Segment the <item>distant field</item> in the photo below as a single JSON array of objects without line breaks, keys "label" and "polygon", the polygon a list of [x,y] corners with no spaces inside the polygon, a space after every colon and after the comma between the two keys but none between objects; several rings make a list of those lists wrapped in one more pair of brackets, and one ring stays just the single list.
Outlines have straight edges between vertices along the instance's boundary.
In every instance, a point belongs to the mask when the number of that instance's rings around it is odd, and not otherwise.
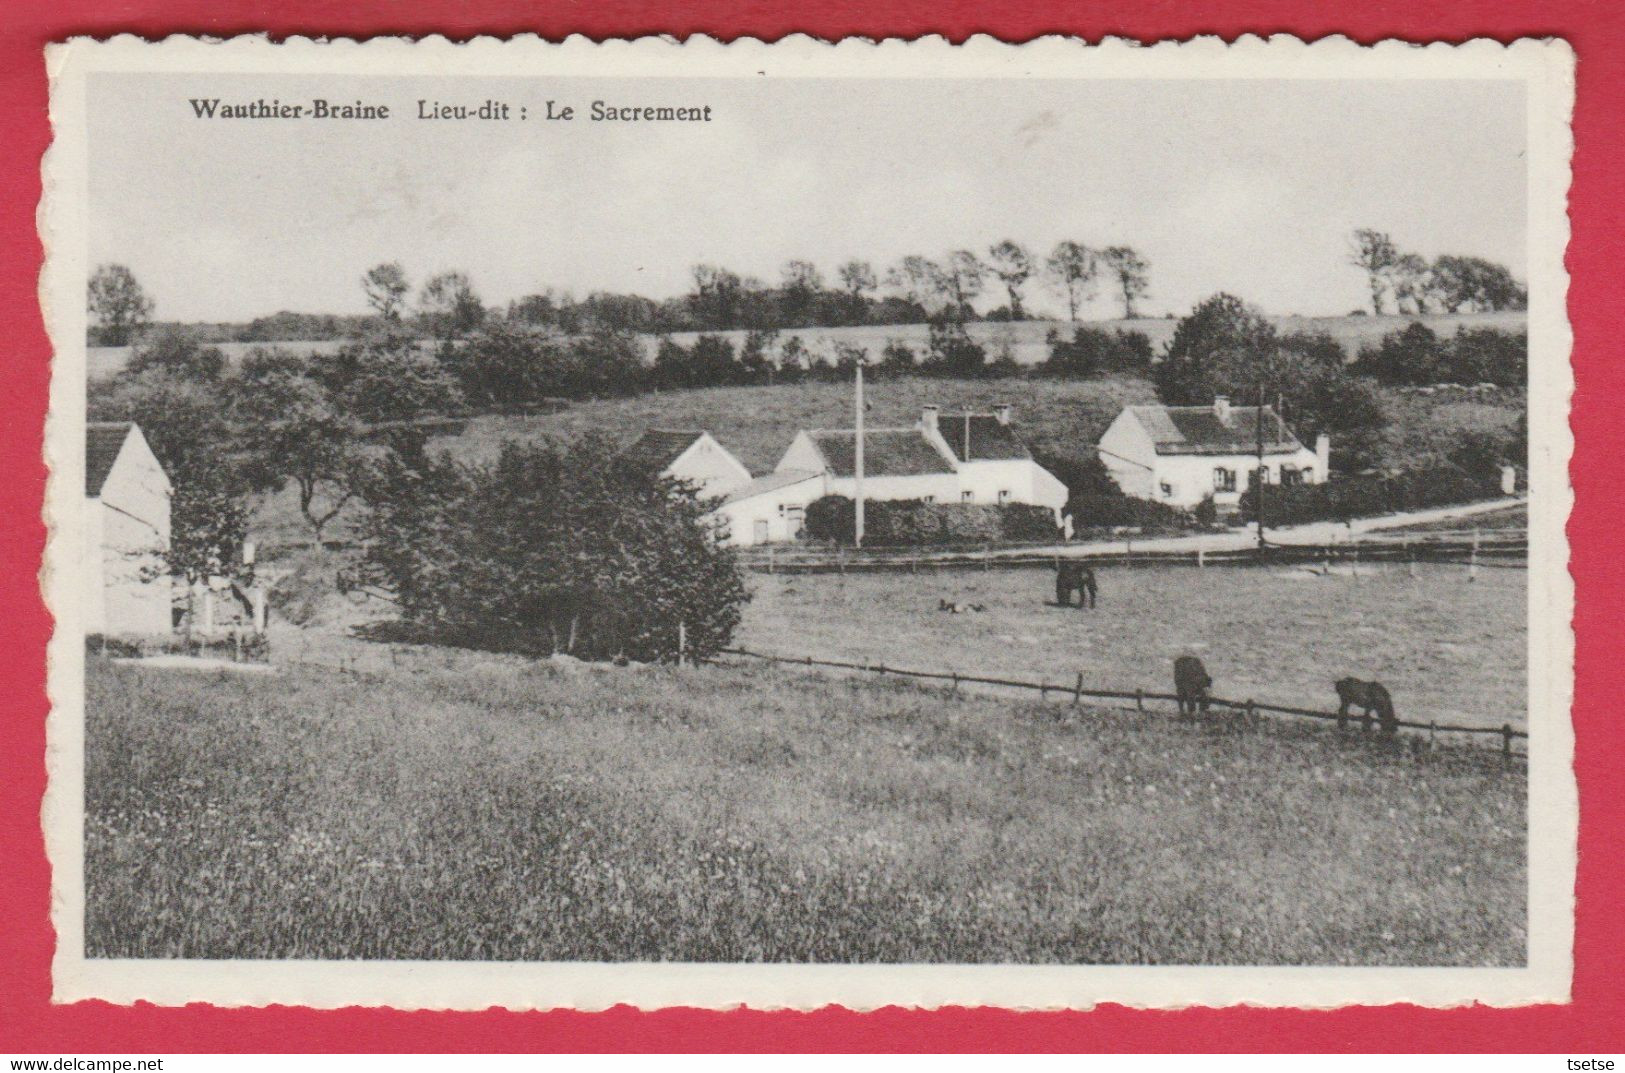
[{"label": "distant field", "polygon": [[1522,965],[1525,955],[1525,774],[1488,753],[1449,749],[1419,755],[1315,728],[1273,726],[1246,734],[1149,717],[1042,706],[756,667],[658,668],[563,667],[454,652],[409,651],[378,677],[285,665],[277,676],[225,676],[89,663],[87,678],[85,942],[89,957],[1297,965]]},{"label": "distant field", "polygon": [[[1337,338],[1353,358],[1362,344],[1376,342],[1383,335],[1418,319],[1440,334],[1453,334],[1458,327],[1492,327],[1507,331],[1524,330],[1527,316],[1522,312],[1408,316],[1309,317],[1279,316],[1270,318],[1281,332],[1326,332]],[[906,325],[789,329],[779,332],[780,344],[796,335],[813,352],[834,360],[836,343],[862,346],[877,358],[889,342],[899,342],[921,353],[926,347],[928,330],[925,324]],[[1045,338],[1050,329],[1071,330],[1070,322],[1038,320],[1007,323],[980,322],[969,325],[970,335],[987,348],[991,360],[1006,353],[1023,365],[1041,362],[1048,356]],[[1177,320],[1168,317],[1085,321],[1090,327],[1138,331],[1148,336],[1158,354],[1171,337]],[[285,342],[271,343],[218,343],[233,362],[255,346],[333,354],[343,341]],[[94,379],[114,373],[128,360],[129,348],[89,347],[87,353],[88,374]],[[651,361],[660,337],[642,336],[646,352]],[[687,346],[700,332],[671,333],[673,338]],[[738,347],[746,331],[708,333],[726,336]]]},{"label": "distant field", "polygon": [[[1401,564],[1380,571],[1367,563],[1360,576],[1315,577],[1300,569],[1157,567],[1099,569],[1099,606],[1092,612],[1053,606],[1053,574],[1045,569],[931,574],[753,575],[754,594],[739,635],[742,646],[772,654],[887,663],[898,667],[1044,680],[1070,684],[1081,671],[1086,688],[1171,691],[1171,661],[1185,651],[1200,655],[1214,679],[1217,696],[1326,710],[1337,703],[1331,682],[1348,675],[1385,682],[1403,718],[1485,726],[1526,725],[1526,573],[1519,569],[1486,568],[1470,583],[1465,567],[1420,565],[1413,580]],[[937,610],[939,600],[983,604],[986,612],[952,615]]]}]

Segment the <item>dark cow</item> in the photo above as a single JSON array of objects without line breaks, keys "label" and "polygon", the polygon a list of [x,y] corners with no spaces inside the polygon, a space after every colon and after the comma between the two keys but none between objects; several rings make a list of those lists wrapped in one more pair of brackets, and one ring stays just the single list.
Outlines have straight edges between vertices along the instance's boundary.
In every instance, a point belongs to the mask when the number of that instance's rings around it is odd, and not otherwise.
[{"label": "dark cow", "polygon": [[1085,563],[1069,561],[1059,565],[1056,577],[1056,602],[1061,606],[1071,606],[1071,596],[1074,591],[1078,594],[1078,607],[1093,609],[1096,605],[1097,585],[1094,571]]},{"label": "dark cow", "polygon": [[1340,701],[1338,713],[1339,726],[1344,726],[1352,706],[1364,709],[1364,720],[1368,728],[1373,713],[1376,714],[1382,733],[1393,736],[1398,730],[1398,720],[1389,692],[1381,683],[1346,677],[1335,682],[1334,686]]},{"label": "dark cow", "polygon": [[1179,713],[1182,718],[1194,717],[1198,712],[1205,714],[1209,708],[1208,690],[1214,684],[1200,658],[1190,655],[1183,655],[1174,660],[1175,693],[1178,699]]}]

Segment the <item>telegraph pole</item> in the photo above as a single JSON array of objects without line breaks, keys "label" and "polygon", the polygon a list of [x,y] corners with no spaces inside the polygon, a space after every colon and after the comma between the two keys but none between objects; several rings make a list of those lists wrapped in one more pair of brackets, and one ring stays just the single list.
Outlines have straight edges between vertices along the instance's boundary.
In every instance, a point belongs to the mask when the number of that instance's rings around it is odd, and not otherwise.
[{"label": "telegraph pole", "polygon": [[863,490],[864,468],[864,425],[863,364],[861,357],[855,364],[855,452],[854,456],[855,494],[854,539],[855,547],[861,548],[864,536],[864,495]]},{"label": "telegraph pole", "polygon": [[1255,428],[1257,459],[1254,479],[1255,491],[1255,509],[1257,532],[1257,545],[1261,560],[1266,547],[1264,516],[1264,487],[1267,482],[1267,472],[1264,461],[1263,409],[1265,402],[1264,380],[1260,379],[1258,389],[1258,403],[1255,415]]}]

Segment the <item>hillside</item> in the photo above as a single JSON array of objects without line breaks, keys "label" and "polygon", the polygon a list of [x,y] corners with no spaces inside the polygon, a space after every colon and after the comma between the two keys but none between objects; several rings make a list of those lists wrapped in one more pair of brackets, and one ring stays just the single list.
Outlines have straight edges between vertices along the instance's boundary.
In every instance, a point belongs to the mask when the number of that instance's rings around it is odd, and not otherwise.
[{"label": "hillside", "polygon": [[[647,428],[708,429],[754,473],[771,471],[798,428],[851,427],[853,420],[851,384],[812,382],[802,384],[702,389],[581,403],[554,414],[526,416],[493,416],[474,419],[462,435],[434,442],[464,459],[492,458],[503,440],[528,440],[548,436],[570,439],[596,430],[628,443]],[[1125,405],[1156,400],[1149,382],[1130,377],[1083,381],[1011,380],[960,380],[911,377],[872,384],[866,394],[869,407],[867,421],[871,427],[902,426],[917,422],[923,405],[936,404],[949,411],[967,409],[986,411],[1001,401],[1014,404],[1014,420],[1026,441],[1034,448],[1075,452],[1094,442]]]},{"label": "hillside", "polygon": [[[1413,321],[1421,321],[1441,336],[1453,334],[1458,327],[1491,328],[1512,332],[1525,330],[1528,319],[1523,311],[1445,315],[1308,317],[1278,316],[1269,318],[1282,334],[1327,332],[1339,341],[1352,359],[1361,347]],[[779,344],[798,336],[813,354],[833,360],[837,343],[861,346],[877,358],[890,342],[899,342],[922,354],[927,344],[927,324],[803,328],[780,332]],[[1047,358],[1046,334],[1052,329],[1068,330],[1069,325],[1063,321],[1036,320],[1016,322],[979,322],[968,325],[971,336],[987,349],[990,360],[999,358],[1006,352],[1020,364],[1034,364]],[[1170,318],[1139,318],[1080,322],[1094,328],[1142,332],[1150,338],[1154,351],[1160,353],[1178,322]],[[255,346],[330,354],[343,345],[339,340],[215,344],[234,362]],[[129,347],[88,347],[87,370],[92,380],[116,373],[128,359]],[[743,343],[746,331],[709,332],[728,338],[737,349]],[[641,336],[648,356],[652,361],[660,336]],[[672,333],[672,338],[687,347],[701,332]]]}]

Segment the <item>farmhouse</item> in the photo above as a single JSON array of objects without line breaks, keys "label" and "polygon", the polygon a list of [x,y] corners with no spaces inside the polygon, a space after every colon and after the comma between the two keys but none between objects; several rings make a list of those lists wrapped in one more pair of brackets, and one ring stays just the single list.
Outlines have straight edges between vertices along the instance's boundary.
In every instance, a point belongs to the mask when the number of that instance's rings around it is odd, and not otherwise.
[{"label": "farmhouse", "polygon": [[707,431],[650,429],[620,453],[623,459],[651,474],[685,480],[697,485],[700,498],[721,498],[752,482],[752,473]]},{"label": "farmhouse", "polygon": [[138,426],[129,422],[88,424],[86,442],[86,512],[85,577],[91,581],[87,602],[86,633],[123,634],[164,634],[172,629],[172,588],[165,558],[170,545],[170,482]]},{"label": "farmhouse", "polygon": [[1102,435],[1097,449],[1106,470],[1125,494],[1189,510],[1211,496],[1220,511],[1235,510],[1258,465],[1259,437],[1263,440],[1263,467],[1265,483],[1320,483],[1328,477],[1329,439],[1322,433],[1311,452],[1295,437],[1272,407],[1232,406],[1228,398],[1220,395],[1211,406],[1136,405],[1125,408]]}]

